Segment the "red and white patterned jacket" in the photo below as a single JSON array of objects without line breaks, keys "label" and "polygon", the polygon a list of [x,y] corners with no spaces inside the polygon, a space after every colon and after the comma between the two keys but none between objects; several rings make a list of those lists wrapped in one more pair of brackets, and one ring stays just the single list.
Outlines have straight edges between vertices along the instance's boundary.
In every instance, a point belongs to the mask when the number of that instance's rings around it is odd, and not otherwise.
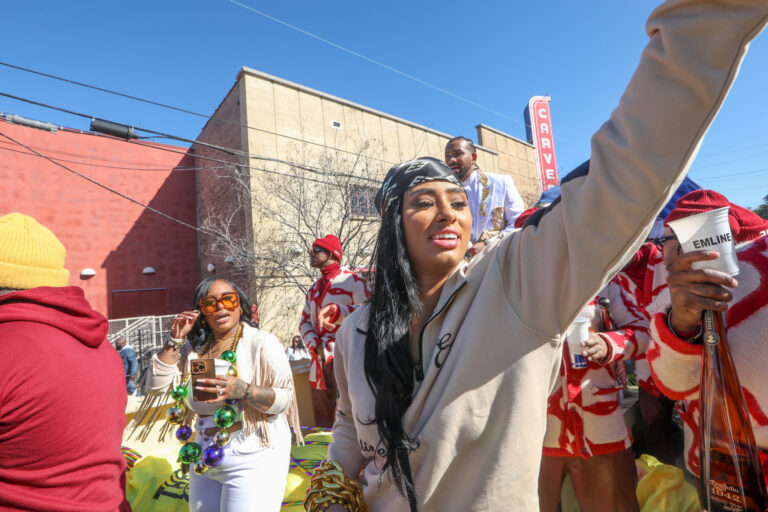
[{"label": "red and white patterned jacket", "polygon": [[[734,297],[729,306],[726,323],[728,344],[748,408],[756,443],[768,459],[768,381],[766,377],[766,363],[768,359],[768,344],[765,337],[768,332],[768,236],[737,246],[739,273],[736,278],[740,285],[732,290]],[[678,411],[684,423],[685,461],[687,468],[694,474],[699,475],[699,391],[702,350],[701,345],[685,342],[668,328],[666,310],[655,314],[651,327],[652,340],[648,352],[648,358],[653,376],[660,390],[671,399],[678,400]],[[764,470],[768,469],[768,464],[764,464]]]},{"label": "red and white patterned jacket", "polygon": [[620,452],[630,447],[632,442],[631,432],[626,424],[618,399],[618,392],[624,387],[618,384],[611,363],[635,359],[638,379],[645,388],[653,386],[647,364],[643,367],[649,336],[648,327],[651,318],[646,309],[653,299],[666,291],[666,272],[659,273],[658,265],[661,261],[661,253],[653,244],[646,244],[639,252],[632,265],[616,275],[600,293],[598,298],[609,298],[612,321],[601,319],[599,313],[595,315],[595,301],[582,314],[593,317],[593,329],[608,331],[597,333],[605,340],[608,347],[608,354],[603,364],[591,363],[584,369],[572,369],[569,362],[570,354],[566,342],[560,369],[559,385],[549,398],[547,424],[543,454],[548,456],[589,458],[598,455]]},{"label": "red and white patterned jacket", "polygon": [[[326,389],[322,368],[322,362],[316,353],[322,349],[326,363],[333,361],[333,350],[335,343],[335,334],[343,320],[361,304],[368,300],[369,290],[367,282],[362,278],[346,267],[340,267],[335,274],[330,275],[330,282],[321,295],[320,291],[322,278],[314,283],[307,292],[299,329],[303,340],[311,355],[311,362],[309,380],[311,389]],[[336,325],[330,330],[323,330],[317,323],[317,317],[320,310],[331,303],[339,306],[338,316],[334,320]]]},{"label": "red and white patterned jacket", "polygon": [[669,294],[666,282],[667,272],[662,259],[662,253],[652,243],[647,243],[642,246],[633,262],[621,272],[600,292],[600,296],[610,300],[610,310],[616,325],[624,329],[632,329],[628,334],[621,330],[601,335],[612,337],[613,345],[621,349],[625,360],[635,359],[635,373],[639,385],[655,396],[661,395],[652,378],[646,355],[650,340],[649,324],[654,313],[669,305]]}]

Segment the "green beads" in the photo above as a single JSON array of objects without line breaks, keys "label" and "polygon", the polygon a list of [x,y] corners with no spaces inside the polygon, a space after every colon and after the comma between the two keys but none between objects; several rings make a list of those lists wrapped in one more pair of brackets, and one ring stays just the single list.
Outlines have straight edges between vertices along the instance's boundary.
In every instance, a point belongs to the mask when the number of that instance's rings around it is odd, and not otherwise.
[{"label": "green beads", "polygon": [[188,388],[185,386],[177,386],[172,390],[171,395],[174,401],[178,401],[182,400],[187,397],[188,393]]},{"label": "green beads", "polygon": [[236,361],[236,354],[233,350],[229,350],[224,352],[220,355],[221,359],[222,359],[231,363],[235,363]]},{"label": "green beads", "polygon": [[230,438],[230,434],[228,430],[224,429],[218,431],[214,436],[214,443],[220,446],[226,445]]},{"label": "green beads", "polygon": [[237,417],[237,413],[231,406],[225,405],[217,410],[214,416],[214,422],[216,426],[223,429],[229,427],[235,422]]},{"label": "green beads", "polygon": [[184,417],[186,413],[186,408],[179,403],[178,403],[168,409],[166,413],[166,418],[169,423],[174,424],[179,424],[183,422]]},{"label": "green beads", "polygon": [[186,442],[181,448],[179,454],[179,458],[182,463],[190,464],[200,460],[202,453],[202,448],[198,443],[194,442]]}]

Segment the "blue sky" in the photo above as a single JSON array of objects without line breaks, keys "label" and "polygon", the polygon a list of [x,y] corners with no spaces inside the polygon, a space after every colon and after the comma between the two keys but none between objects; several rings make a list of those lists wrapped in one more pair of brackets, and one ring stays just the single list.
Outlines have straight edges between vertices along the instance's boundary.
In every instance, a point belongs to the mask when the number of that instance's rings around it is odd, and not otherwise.
[{"label": "blue sky", "polygon": [[[550,95],[559,171],[562,175],[589,157],[589,138],[615,107],[646,42],[645,21],[656,1],[532,2],[489,1],[476,3],[447,1],[335,2],[237,0],[248,6],[495,111],[484,110],[319,41],[226,0],[153,1],[139,0],[131,2],[89,1],[61,2],[29,0],[3,5],[0,61],[211,115],[233,83],[239,69],[245,65],[452,134],[475,136],[475,124],[486,124],[525,139],[522,111],[531,95]],[[721,191],[734,202],[754,208],[768,192],[768,33],[756,39],[728,100],[707,137],[690,175],[705,187]],[[204,119],[67,84],[0,66],[0,91],[104,118],[195,139]],[[87,130],[87,120],[0,97],[0,111]]]}]

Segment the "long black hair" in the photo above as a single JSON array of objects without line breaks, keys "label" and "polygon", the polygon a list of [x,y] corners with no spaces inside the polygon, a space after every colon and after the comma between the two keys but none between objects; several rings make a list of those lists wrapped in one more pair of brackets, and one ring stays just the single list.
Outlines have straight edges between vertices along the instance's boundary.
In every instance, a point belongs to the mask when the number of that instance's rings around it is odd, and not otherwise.
[{"label": "long black hair", "polygon": [[408,499],[412,511],[416,511],[416,496],[408,456],[409,452],[416,448],[418,442],[405,432],[401,419],[411,402],[414,386],[414,366],[409,347],[409,326],[412,316],[421,310],[417,284],[407,252],[402,217],[402,196],[393,200],[392,204],[384,211],[372,258],[375,274],[373,289],[369,301],[368,329],[365,340],[364,370],[366,378],[375,398],[375,417],[371,423],[375,423],[385,452],[385,462],[382,470],[390,469],[391,478],[403,496]]},{"label": "long black hair", "polygon": [[[206,278],[198,284],[194,293],[193,302],[195,308],[199,310],[199,301],[203,298],[209,295],[210,288],[215,281],[223,281],[229,284],[234,292],[238,295],[240,306],[242,311],[240,321],[249,325],[255,327],[252,321],[252,312],[251,303],[245,294],[236,284],[229,280],[221,277],[212,276]],[[200,349],[212,332],[205,318],[201,313],[197,318],[191,330],[187,335],[187,339],[190,343],[196,352]]]}]

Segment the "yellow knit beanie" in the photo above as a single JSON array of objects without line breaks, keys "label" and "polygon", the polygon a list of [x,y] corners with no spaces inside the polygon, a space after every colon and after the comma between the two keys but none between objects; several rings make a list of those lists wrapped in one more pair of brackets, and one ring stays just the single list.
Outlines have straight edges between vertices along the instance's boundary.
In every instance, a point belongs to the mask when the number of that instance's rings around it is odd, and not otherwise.
[{"label": "yellow knit beanie", "polygon": [[11,213],[0,217],[0,288],[28,289],[43,286],[63,287],[68,285],[69,271],[64,268],[66,249],[50,230],[39,223],[33,218],[19,213]]}]

